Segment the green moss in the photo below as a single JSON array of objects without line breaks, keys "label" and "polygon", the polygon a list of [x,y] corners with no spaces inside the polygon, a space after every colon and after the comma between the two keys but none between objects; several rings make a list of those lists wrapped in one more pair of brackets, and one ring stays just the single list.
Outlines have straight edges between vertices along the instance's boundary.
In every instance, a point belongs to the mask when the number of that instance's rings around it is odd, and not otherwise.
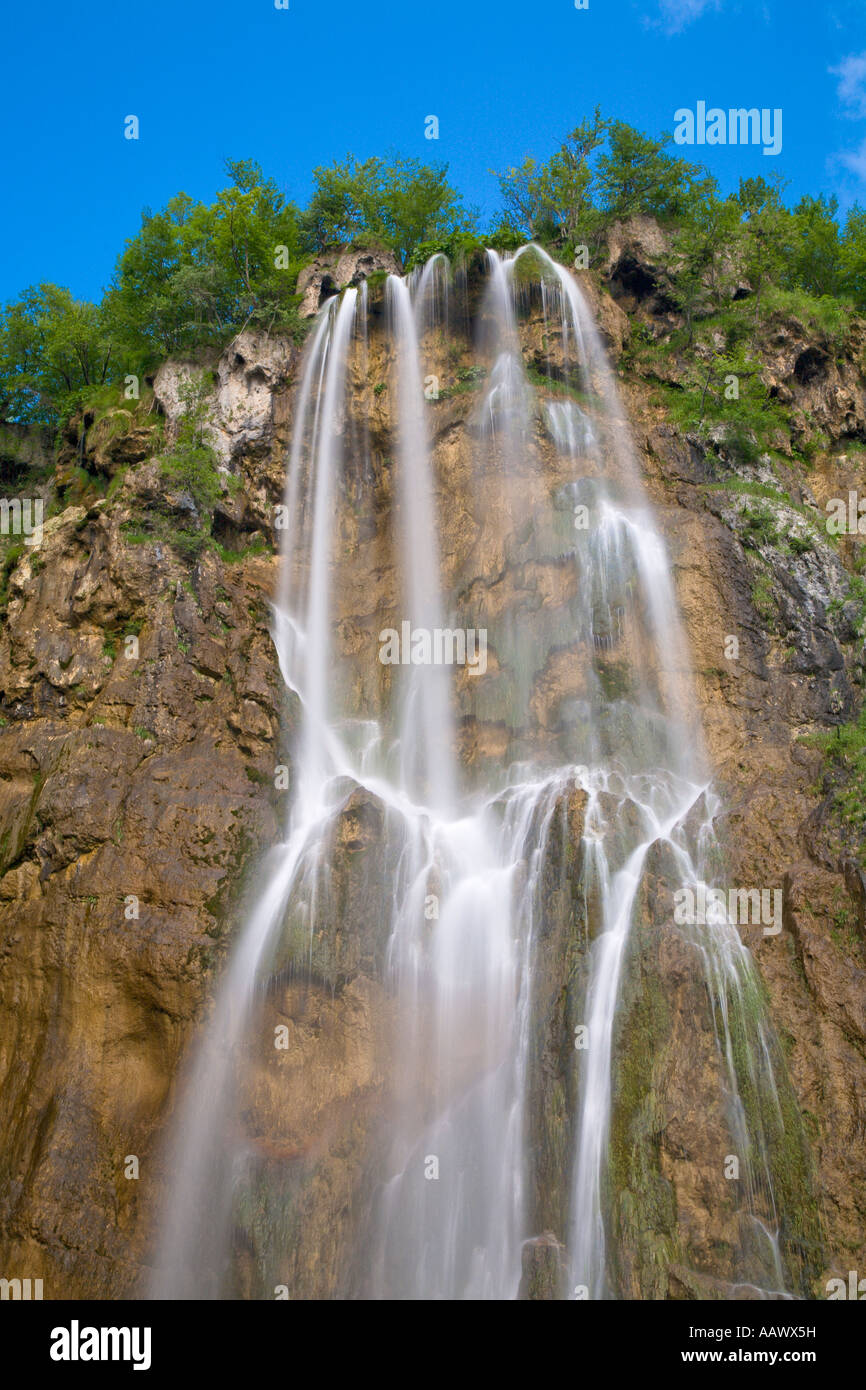
[{"label": "green moss", "polygon": [[550,376],[531,365],[526,368],[527,377],[532,384],[547,392],[567,397],[577,402],[583,407],[596,407],[600,404],[599,398],[590,391],[571,382]]},{"label": "green moss", "polygon": [[128,521],[121,524],[120,530],[127,544],[136,545],[146,544],[152,542],[156,539],[153,535],[142,529],[133,521]]},{"label": "green moss", "polygon": [[607,1182],[613,1237],[611,1252],[614,1276],[621,1294],[635,1296],[625,1268],[631,1263],[642,1298],[665,1298],[668,1285],[668,1267],[680,1257],[674,1190],[662,1174],[660,1152],[664,1121],[660,1101],[669,1060],[669,1041],[672,1025],[670,1007],[660,980],[651,975],[641,974],[638,989],[622,1019],[616,1043]]},{"label": "green moss", "polygon": [[9,598],[9,583],[11,576],[14,571],[26,548],[22,541],[7,545],[2,553],[2,569],[0,569],[0,612],[5,611]]},{"label": "green moss", "polygon": [[203,904],[213,920],[213,925],[207,929],[207,934],[216,939],[222,938],[228,931],[236,905],[244,898],[249,882],[258,862],[257,848],[252,837],[245,829],[237,827],[231,845],[221,865],[225,871],[217,891]]},{"label": "green moss", "polygon": [[272,548],[265,540],[257,540],[239,549],[232,549],[212,540],[208,542],[209,548],[213,549],[223,562],[229,564],[237,564],[253,556],[272,553]]},{"label": "green moss", "polygon": [[[745,1128],[750,1146],[745,1158],[749,1183],[755,1193],[764,1190],[769,1175],[774,1206],[779,1222],[780,1253],[796,1290],[806,1297],[814,1277],[823,1265],[822,1225],[818,1205],[814,1166],[804,1126],[778,1039],[766,1027],[770,1007],[766,990],[754,966],[743,963],[735,980],[728,979],[726,1008],[733,1066],[746,1118]],[[717,1023],[721,1029],[724,1017],[717,1007]]]},{"label": "green moss", "polygon": [[770,628],[773,624],[776,616],[776,603],[771,574],[767,571],[763,571],[756,576],[753,583],[751,595],[754,608],[759,615]]},{"label": "green moss", "polygon": [[113,476],[108,485],[105,495],[107,500],[113,499],[122,488],[126,474],[128,470],[124,467],[119,469]]},{"label": "green moss", "polygon": [[596,670],[605,699],[610,702],[617,701],[628,697],[632,689],[631,672],[627,661],[606,660],[597,655],[595,663]]},{"label": "green moss", "polygon": [[456,372],[456,382],[450,386],[440,389],[437,397],[431,398],[433,402],[447,400],[457,396],[477,390],[488,374],[487,369],[479,364],[459,368]]}]

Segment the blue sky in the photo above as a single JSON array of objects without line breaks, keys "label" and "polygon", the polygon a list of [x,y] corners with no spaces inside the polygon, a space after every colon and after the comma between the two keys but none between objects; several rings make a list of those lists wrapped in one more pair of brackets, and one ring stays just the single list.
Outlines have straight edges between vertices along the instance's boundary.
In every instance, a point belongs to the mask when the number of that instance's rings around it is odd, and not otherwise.
[{"label": "blue sky", "polygon": [[[498,210],[497,184],[489,172],[532,153],[544,158],[594,105],[651,133],[673,128],[674,110],[695,105],[782,108],[785,140],[779,158],[764,157],[760,147],[706,148],[699,153],[726,188],[743,176],[780,170],[790,182],[789,196],[808,191],[836,192],[843,206],[866,201],[866,0],[593,0],[581,11],[569,0],[289,0],[290,9],[277,11],[272,0],[149,0],[139,7],[110,0],[44,0],[6,10],[6,62],[0,100],[5,215],[0,224],[0,300],[41,279],[65,284],[81,297],[99,297],[125,239],[137,232],[143,207],[159,208],[177,190],[207,200],[224,183],[223,156],[256,158],[294,200],[307,199],[312,168],[351,151],[360,157],[392,150],[449,163],[452,179],[486,218]],[[123,139],[123,121],[130,113],[140,117],[140,140]],[[439,141],[424,139],[424,120],[433,113],[440,119]]]}]

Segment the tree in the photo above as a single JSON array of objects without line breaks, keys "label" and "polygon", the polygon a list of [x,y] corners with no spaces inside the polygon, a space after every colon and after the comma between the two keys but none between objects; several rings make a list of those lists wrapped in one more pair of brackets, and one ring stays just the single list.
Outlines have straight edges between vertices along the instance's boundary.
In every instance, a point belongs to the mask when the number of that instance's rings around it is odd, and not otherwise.
[{"label": "tree", "polygon": [[866,210],[855,204],[848,212],[841,240],[842,283],[846,292],[860,311],[866,312]]},{"label": "tree", "polygon": [[786,285],[801,287],[814,296],[837,295],[844,291],[844,273],[842,264],[840,231],[837,219],[838,199],[834,198],[804,196],[794,209],[788,222],[785,253],[786,264],[784,278]]},{"label": "tree", "polygon": [[160,466],[161,473],[171,484],[189,493],[209,528],[213,509],[221,494],[217,455],[209,439],[207,414],[208,396],[213,384],[208,373],[202,372],[193,374],[178,386],[178,396],[184,408],[178,419],[176,436],[172,447],[163,456]]},{"label": "tree", "polygon": [[530,238],[575,241],[587,226],[593,210],[592,188],[595,176],[591,160],[596,150],[602,145],[607,124],[597,106],[593,117],[577,126],[546,163],[540,164],[531,156],[527,156],[521,165],[511,167],[497,176],[504,201],[507,223]]},{"label": "tree", "polygon": [[24,422],[53,423],[76,407],[84,390],[106,382],[113,364],[113,345],[111,333],[99,308],[89,302],[76,300],[69,290],[46,282],[26,290],[18,301],[5,305],[0,322],[0,410],[4,419]]},{"label": "tree", "polygon": [[783,181],[777,176],[769,183],[763,176],[740,181],[736,200],[745,218],[742,233],[742,263],[744,272],[755,293],[755,325],[759,323],[763,292],[768,285],[778,282],[784,267],[785,234],[789,215],[782,203]]},{"label": "tree", "polygon": [[643,135],[622,121],[613,121],[608,128],[608,149],[599,159],[598,172],[599,186],[603,207],[610,218],[625,218],[637,214],[648,214],[663,220],[683,215],[688,208],[690,186],[693,178],[701,172],[699,167],[664,153],[671,136],[665,135],[657,139]]},{"label": "tree", "polygon": [[414,247],[421,242],[445,238],[455,232],[472,231],[472,220],[464,208],[461,196],[447,183],[448,165],[427,166],[412,158],[395,157],[385,165],[383,171],[384,204],[382,213],[386,231],[386,239],[402,264],[406,262]]},{"label": "tree", "polygon": [[350,153],[344,161],[314,169],[315,190],[310,204],[302,220],[305,231],[317,249],[363,240],[378,242],[392,249],[404,265],[419,243],[444,239],[456,231],[470,231],[473,225],[458,193],[447,183],[448,165],[425,166],[415,159],[395,156],[388,161],[373,157],[360,163]]},{"label": "tree", "polygon": [[305,256],[297,210],[285,201],[273,180],[265,178],[259,165],[251,160],[225,161],[232,183],[218,193],[212,205],[197,203],[181,192],[157,214],[144,211],[141,230],[122,253],[106,301],[106,310],[126,345],[128,363],[150,364],[170,354],[219,344],[251,322],[270,328],[295,328],[296,280]]},{"label": "tree", "polygon": [[715,180],[708,177],[692,184],[687,198],[685,216],[674,243],[674,253],[669,259],[674,301],[684,317],[688,334],[687,344],[691,346],[696,318],[721,307],[732,279],[734,252],[742,211],[733,199],[721,197]]}]

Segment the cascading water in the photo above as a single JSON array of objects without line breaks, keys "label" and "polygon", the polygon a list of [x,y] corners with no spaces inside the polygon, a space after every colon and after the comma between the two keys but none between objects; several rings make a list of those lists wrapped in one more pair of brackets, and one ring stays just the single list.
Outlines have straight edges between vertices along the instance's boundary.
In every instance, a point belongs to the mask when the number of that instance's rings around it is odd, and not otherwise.
[{"label": "cascading water", "polygon": [[[709,792],[668,559],[643,493],[628,430],[593,319],[572,276],[534,246],[506,260],[490,251],[477,358],[462,378],[478,397],[468,420],[474,453],[465,483],[472,544],[458,545],[432,455],[430,414],[447,362],[456,298],[444,256],[436,256],[407,282],[391,276],[385,292],[394,479],[388,559],[396,575],[397,602],[376,609],[375,633],[392,620],[405,645],[399,664],[383,669],[373,627],[357,669],[340,659],[335,629],[343,576],[337,523],[351,479],[361,520],[376,521],[368,486],[369,439],[353,440],[348,419],[349,390],[370,394],[368,299],[351,290],[322,309],[307,350],[286,481],[289,522],[273,623],[281,673],[299,710],[287,837],[264,861],[262,892],[234,951],[190,1069],[174,1129],[173,1173],[153,1287],[160,1297],[220,1297],[231,1289],[232,1216],[252,1180],[250,1146],[241,1133],[243,1048],[268,978],[311,967],[321,923],[336,912],[328,870],[338,824],[349,798],[362,792],[384,810],[380,911],[389,928],[384,980],[395,1003],[396,1048],[382,1148],[346,1294],[409,1298],[514,1298],[520,1293],[525,1245],[538,1235],[531,1120],[536,1066],[534,1035],[547,929],[543,893],[555,833],[575,796],[583,799],[579,851],[573,867],[587,912],[579,1012],[591,1044],[576,1056],[575,1106],[568,1117],[561,1296],[576,1286],[595,1298],[613,1295],[606,1187],[618,1009],[649,856],[665,849],[677,886],[708,882],[717,805]],[[724,919],[693,932],[705,965],[719,1054],[725,1063],[730,1127],[746,1167],[744,1266],[760,1288],[784,1290],[768,1157],[768,1131],[776,1122],[753,1098],[773,1092],[772,1044],[758,1008],[745,1007],[757,990],[754,968],[733,924]],[[406,657],[405,643],[483,630],[492,648],[489,668],[429,664]],[[533,300],[541,302],[541,334],[528,370],[519,316]],[[471,724],[487,732],[471,756],[461,752],[461,730]],[[270,1239],[276,1273],[281,1235],[277,1223]],[[741,1093],[745,1056],[750,1104]]]}]

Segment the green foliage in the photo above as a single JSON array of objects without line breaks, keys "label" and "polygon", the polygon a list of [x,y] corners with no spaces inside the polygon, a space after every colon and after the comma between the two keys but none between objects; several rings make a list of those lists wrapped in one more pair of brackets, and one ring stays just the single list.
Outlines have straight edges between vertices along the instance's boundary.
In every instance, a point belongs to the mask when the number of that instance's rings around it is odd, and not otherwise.
[{"label": "green foliage", "polygon": [[395,155],[387,160],[375,157],[359,162],[350,153],[343,161],[313,169],[314,195],[303,217],[303,228],[318,251],[331,245],[358,242],[379,243],[391,249],[404,266],[420,243],[438,244],[456,233],[470,233],[474,227],[458,193],[447,183],[448,165],[423,165],[419,160]]},{"label": "green foliage", "polygon": [[682,364],[682,385],[675,389],[666,386],[662,391],[669,414],[684,429],[705,439],[712,435],[735,464],[755,464],[762,455],[772,450],[778,434],[786,429],[787,423],[783,409],[770,395],[763,381],[757,360],[745,347],[735,346],[726,351],[711,351],[708,347],[700,358],[693,356]]},{"label": "green foliage", "polygon": [[13,572],[24,553],[26,548],[23,542],[15,542],[11,544],[6,544],[2,552],[2,561],[0,561],[0,612],[5,612],[9,598],[9,582]]},{"label": "green foliage", "polygon": [[855,204],[848,212],[841,241],[842,261],[842,279],[843,291],[861,311],[866,311],[866,210]]},{"label": "green foliage", "polygon": [[69,290],[45,283],[26,290],[19,300],[6,305],[0,317],[0,415],[6,420],[36,423],[53,423],[59,415],[70,413],[80,402],[88,389],[105,381],[112,363],[113,333],[101,308],[73,298]]},{"label": "green foliage", "polygon": [[787,287],[797,287],[818,298],[826,296],[841,296],[846,292],[845,273],[841,255],[842,237],[837,220],[838,204],[836,198],[805,196],[794,208],[790,219],[782,284]]},{"label": "green foliage", "polygon": [[503,220],[498,226],[492,228],[483,239],[486,244],[495,249],[506,252],[513,252],[525,243],[525,237],[520,232]]},{"label": "green foliage", "polygon": [[769,629],[772,629],[776,615],[776,604],[771,577],[767,572],[762,572],[756,578],[753,584],[751,597],[754,608]]},{"label": "green foliage", "polygon": [[212,383],[206,372],[193,375],[179,387],[179,396],[185,408],[178,422],[177,435],[172,449],[163,456],[160,465],[161,473],[171,485],[188,493],[203,517],[208,531],[213,509],[221,493],[217,454],[207,440],[207,396]]},{"label": "green foliage", "polygon": [[456,372],[456,381],[454,385],[444,388],[439,392],[438,400],[446,400],[456,396],[475,391],[487,376],[487,369],[479,364],[459,368]]},{"label": "green foliage", "polygon": [[776,517],[770,508],[765,504],[754,508],[748,506],[743,509],[744,528],[742,534],[742,543],[745,548],[758,549],[765,545],[776,546],[780,541]]},{"label": "green foliage", "polygon": [[770,499],[794,507],[795,505],[789,495],[778,488],[766,484],[744,481],[736,476],[732,476],[724,482],[706,485],[706,491],[724,491],[739,495]]},{"label": "green foliage", "polygon": [[209,543],[211,547],[219,556],[224,563],[231,564],[240,563],[250,557],[270,553],[270,547],[264,539],[256,539],[239,549],[234,549],[212,540]]},{"label": "green foliage", "polygon": [[592,196],[595,174],[590,160],[603,141],[607,125],[597,107],[591,120],[580,123],[547,162],[539,163],[533,156],[527,156],[520,165],[511,167],[498,176],[505,207],[505,225],[533,239],[547,240],[556,237],[573,242],[594,215]]},{"label": "green foliage", "polygon": [[138,236],[130,240],[120,258],[104,309],[125,344],[126,360],[144,367],[169,355],[222,344],[249,323],[281,331],[292,331],[298,326],[296,280],[306,257],[297,209],[284,201],[273,179],[266,179],[259,165],[251,161],[226,161],[226,170],[232,180],[211,205],[201,204],[180,192],[156,215],[146,210]]},{"label": "green foliage", "polygon": [[789,547],[793,554],[800,556],[815,550],[815,546],[814,539],[808,535],[795,535],[790,536],[788,543]]},{"label": "green foliage", "polygon": [[754,326],[777,307],[779,294],[788,290],[804,297],[812,317],[836,336],[852,306],[866,313],[866,211],[855,204],[841,226],[836,201],[822,197],[803,197],[792,210],[783,205],[784,181],[759,177],[742,180],[735,195],[721,196],[716,180],[706,170],[669,153],[669,136],[648,137],[622,121],[605,120],[597,109],[545,162],[530,155],[498,174],[503,201],[503,226],[515,235],[570,249],[580,241],[598,248],[604,228],[614,220],[645,214],[665,224],[673,235],[673,249],[667,263],[675,305],[684,315],[690,342],[694,322],[729,305],[734,290],[746,286]]},{"label": "green foliage", "polygon": [[[435,254],[443,254],[453,263],[461,261],[474,252],[485,250],[486,244],[495,244],[490,238],[482,239],[477,232],[465,226],[461,226],[438,238],[419,242],[406,259],[405,268],[407,272],[416,266],[423,265]],[[513,238],[518,246],[522,243],[520,238]],[[508,249],[516,249],[515,245]]]},{"label": "green foliage", "polygon": [[[664,262],[669,294],[686,327],[673,346],[696,357],[687,394],[698,393],[697,425],[716,418],[717,379],[702,382],[697,364],[703,328],[722,331],[725,356],[754,348],[759,327],[775,315],[788,315],[841,349],[849,334],[851,308],[866,312],[866,210],[855,204],[841,222],[835,200],[811,195],[786,208],[782,181],[756,177],[741,181],[736,193],[725,197],[707,171],[672,154],[668,135],[648,137],[622,121],[605,119],[597,107],[545,160],[531,155],[499,174],[503,213],[485,237],[449,180],[447,167],[397,155],[359,160],[352,156],[314,170],[314,193],[305,211],[293,206],[254,160],[226,160],[227,185],[207,204],[180,192],[159,211],[144,210],[140,231],[125,244],[106,294],[98,305],[79,301],[65,288],[46,283],[31,287],[0,311],[0,419],[55,427],[109,386],[114,392],[127,374],[142,375],[172,354],[205,360],[249,324],[300,339],[306,329],[298,316],[297,273],[315,252],[354,241],[390,248],[408,270],[439,250],[456,261],[491,243],[509,251],[531,236],[567,262],[582,243],[596,253],[612,220],[645,213],[666,225],[670,252]],[[758,431],[751,419],[740,429],[739,446],[745,455]],[[663,345],[635,343],[631,352],[660,353]],[[747,415],[758,406],[758,386],[743,408]]]},{"label": "green foliage", "polygon": [[755,323],[759,321],[762,305],[762,294],[769,285],[778,281],[785,261],[785,237],[788,215],[782,203],[783,184],[778,177],[771,183],[761,177],[741,181],[736,200],[742,211],[748,234],[741,236],[739,242],[739,259],[743,273],[754,294]]},{"label": "green foliage", "polygon": [[674,304],[684,316],[687,333],[687,345],[691,345],[696,319],[719,311],[728,300],[732,289],[732,261],[721,254],[722,248],[730,247],[737,234],[741,214],[734,200],[720,198],[714,181],[706,180],[691,187],[688,203],[688,215],[675,234],[673,255],[669,258],[668,267],[672,279]]},{"label": "green foliage", "polygon": [[686,214],[690,207],[692,178],[701,172],[698,167],[664,152],[671,139],[666,135],[656,139],[645,136],[624,122],[614,121],[608,126],[608,149],[599,159],[598,171],[599,189],[602,206],[610,217],[622,218],[638,214],[648,214],[664,220]]}]

